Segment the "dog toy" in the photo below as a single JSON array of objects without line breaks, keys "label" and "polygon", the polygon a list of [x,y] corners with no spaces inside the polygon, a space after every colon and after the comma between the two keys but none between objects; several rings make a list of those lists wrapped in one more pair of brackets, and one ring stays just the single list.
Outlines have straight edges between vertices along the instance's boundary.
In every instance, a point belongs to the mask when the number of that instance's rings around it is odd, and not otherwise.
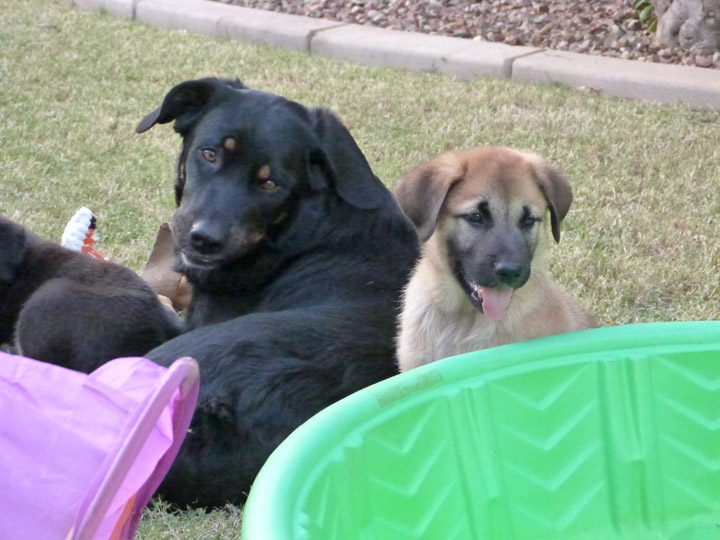
[{"label": "dog toy", "polygon": [[163,303],[169,302],[171,307],[178,312],[184,311],[188,306],[192,296],[191,287],[184,275],[177,272],[173,269],[175,258],[173,236],[169,224],[163,223],[160,227],[150,255],[145,267],[140,275],[151,287],[160,298]]},{"label": "dog toy", "polygon": [[97,222],[95,217],[91,211],[86,207],[82,207],[73,216],[67,224],[64,230],[61,241],[61,246],[65,248],[73,251],[85,253],[101,260],[107,260],[92,246],[97,240],[96,230]]},{"label": "dog toy", "polygon": [[[173,249],[174,241],[168,224],[162,223],[149,259],[141,276],[157,294],[161,302],[169,308],[179,311],[185,310],[190,302],[191,294],[190,286],[184,276],[172,269],[175,258]],[[108,260],[93,247],[98,238],[96,233],[97,221],[92,212],[86,207],[82,207],[75,213],[66,226],[61,239],[61,246],[72,251],[81,252],[102,260]]]}]

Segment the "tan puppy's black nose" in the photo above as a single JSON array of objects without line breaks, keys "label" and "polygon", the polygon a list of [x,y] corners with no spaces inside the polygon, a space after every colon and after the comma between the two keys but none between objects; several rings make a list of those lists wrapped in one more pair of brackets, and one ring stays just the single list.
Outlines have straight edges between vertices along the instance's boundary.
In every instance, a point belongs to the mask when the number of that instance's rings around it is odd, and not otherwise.
[{"label": "tan puppy's black nose", "polygon": [[509,262],[502,262],[502,261],[495,264],[495,274],[500,283],[508,287],[515,288],[519,285],[522,278],[522,267],[520,264]]}]

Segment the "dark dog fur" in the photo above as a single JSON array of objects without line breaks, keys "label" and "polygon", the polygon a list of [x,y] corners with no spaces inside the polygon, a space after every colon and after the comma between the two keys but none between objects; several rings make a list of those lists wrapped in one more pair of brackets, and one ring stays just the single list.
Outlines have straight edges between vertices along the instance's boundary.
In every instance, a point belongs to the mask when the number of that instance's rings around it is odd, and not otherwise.
[{"label": "dark dog fur", "polygon": [[242,501],[264,460],[287,435],[308,418],[340,398],[396,373],[394,338],[400,294],[418,254],[417,233],[374,173],[346,128],[329,111],[304,107],[281,97],[244,88],[238,81],[207,79],[182,83],[171,90],[160,107],[139,124],[140,133],[159,123],[175,122],[175,130],[183,137],[176,188],[178,207],[172,223],[183,271],[194,288],[188,319],[191,331],[153,350],[148,356],[164,366],[185,355],[195,358],[200,366],[201,384],[199,401],[191,429],[159,493],[174,503],[213,506]]},{"label": "dark dog fur", "polygon": [[79,253],[68,250],[54,243],[42,240],[11,220],[0,216],[0,343],[14,343],[16,351],[28,357],[88,373],[112,358],[139,356],[180,333],[181,321],[162,305],[148,285],[129,269]]}]

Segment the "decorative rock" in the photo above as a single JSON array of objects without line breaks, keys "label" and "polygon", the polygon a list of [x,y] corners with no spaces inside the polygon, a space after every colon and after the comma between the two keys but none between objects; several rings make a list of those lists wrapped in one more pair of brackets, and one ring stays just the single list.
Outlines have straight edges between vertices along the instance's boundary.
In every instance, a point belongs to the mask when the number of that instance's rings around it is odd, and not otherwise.
[{"label": "decorative rock", "polygon": [[678,46],[687,51],[700,49],[706,51],[720,51],[720,0],[652,0],[658,19],[657,38],[659,43],[664,46]]},{"label": "decorative rock", "polygon": [[712,67],[714,63],[714,59],[712,54],[696,54],[694,58],[695,64],[696,66],[706,68]]}]

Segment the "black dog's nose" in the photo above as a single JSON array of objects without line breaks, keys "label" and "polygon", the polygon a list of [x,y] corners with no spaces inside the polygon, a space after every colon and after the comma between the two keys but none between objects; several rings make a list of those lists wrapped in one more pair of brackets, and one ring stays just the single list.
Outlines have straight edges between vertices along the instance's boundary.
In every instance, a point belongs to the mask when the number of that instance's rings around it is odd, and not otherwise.
[{"label": "black dog's nose", "polygon": [[198,252],[205,255],[209,255],[217,253],[223,248],[225,241],[223,229],[219,225],[206,221],[195,222],[190,233],[190,239],[192,247]]},{"label": "black dog's nose", "polygon": [[515,288],[518,286],[522,276],[522,267],[520,264],[509,262],[499,262],[495,264],[495,273],[499,281],[504,285]]}]

